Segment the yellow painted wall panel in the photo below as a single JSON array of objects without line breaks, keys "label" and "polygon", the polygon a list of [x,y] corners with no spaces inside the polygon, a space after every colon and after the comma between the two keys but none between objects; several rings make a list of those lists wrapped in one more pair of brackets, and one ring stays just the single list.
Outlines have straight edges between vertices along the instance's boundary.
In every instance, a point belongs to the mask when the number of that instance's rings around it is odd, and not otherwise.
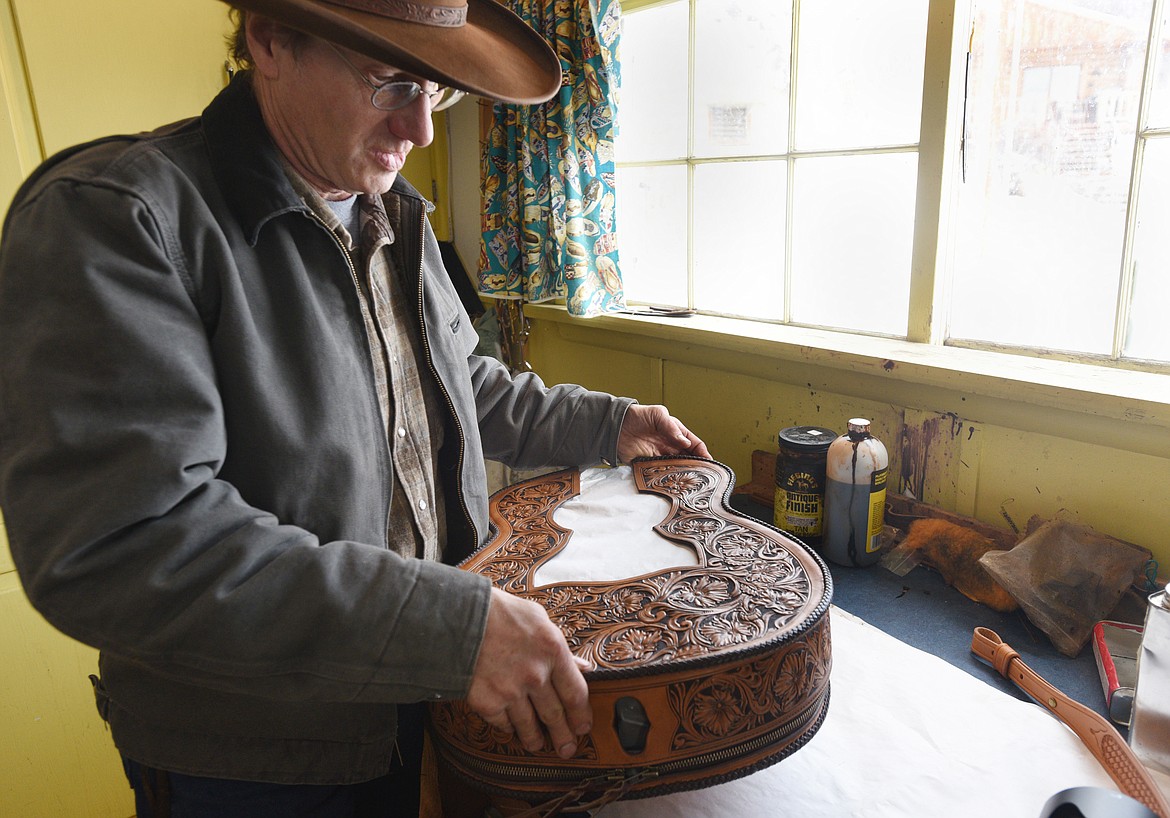
[{"label": "yellow painted wall panel", "polygon": [[226,36],[228,30],[227,5],[209,0],[88,0],[11,0],[28,68],[33,102],[46,155],[81,141],[113,133],[136,132],[198,114],[225,82]]},{"label": "yellow painted wall panel", "polygon": [[[2,207],[6,209],[17,189],[30,170],[22,165],[18,153],[10,109],[6,96],[0,96],[0,199],[3,203]],[[0,86],[0,95],[6,90]]]},{"label": "yellow painted wall panel", "polygon": [[[480,193],[480,150],[478,141],[479,115],[478,99],[473,97],[465,100],[445,112],[449,138],[449,163],[453,240],[457,246],[460,257],[472,278],[476,278],[480,246],[482,209],[479,205]],[[459,206],[467,202],[475,202],[475,207]]]},{"label": "yellow painted wall panel", "polygon": [[1170,568],[1170,484],[1170,459],[1124,452],[1108,447],[997,427],[985,427],[982,433],[975,515],[982,519],[995,519],[1003,507],[1021,530],[1033,514],[1048,519],[1063,513],[1102,532],[1149,548],[1161,562],[1163,574]]},{"label": "yellow painted wall panel", "polygon": [[[776,451],[778,430],[791,426],[814,425],[845,432],[849,418],[863,416],[871,420],[874,435],[888,441],[898,430],[902,417],[888,405],[840,396],[794,384],[788,384],[679,363],[667,363],[664,369],[664,404],[706,442],[713,457],[732,468],[739,483],[751,479],[751,455],[754,450]],[[891,466],[895,474],[897,466],[892,461]]]},{"label": "yellow painted wall panel", "polygon": [[659,367],[658,362],[644,355],[608,350],[602,352],[564,339],[553,329],[549,331],[537,330],[530,339],[528,361],[533,368],[547,383],[574,383],[593,389],[634,398],[643,403],[661,403]]},{"label": "yellow painted wall panel", "polygon": [[0,6],[0,208],[5,208],[20,184],[40,160],[40,148],[14,19],[8,5]]},{"label": "yellow painted wall panel", "polygon": [[[872,421],[875,435],[884,440],[894,439],[901,429],[901,413],[886,403],[835,394],[803,384],[793,384],[727,372],[723,369],[662,360],[635,350],[601,349],[565,338],[557,326],[535,321],[532,330],[529,360],[536,372],[550,384],[569,382],[638,399],[645,403],[663,403],[706,442],[714,458],[731,467],[743,483],[750,479],[752,450],[776,450],[778,430],[792,425],[820,425],[843,432],[850,417],[865,416]],[[890,445],[891,470],[898,474],[897,447]]]},{"label": "yellow painted wall panel", "polygon": [[2,516],[0,516],[0,575],[2,575],[15,570],[11,555],[9,543],[7,537],[6,529],[4,525]]},{"label": "yellow painted wall panel", "polygon": [[0,576],[0,690],[0,720],[3,736],[0,746],[0,815],[24,818],[63,818],[70,815],[91,818],[127,818],[135,813],[132,794],[122,772],[120,760],[107,731],[96,710],[92,688],[87,676],[97,670],[97,652],[65,637],[51,627],[31,608],[13,572]]},{"label": "yellow painted wall panel", "polygon": [[435,205],[435,209],[430,215],[431,225],[439,241],[452,241],[452,220],[450,196],[449,143],[448,139],[447,112],[440,112],[433,116],[434,138],[430,145],[422,147],[416,146],[407,157],[401,173],[420,193]]}]

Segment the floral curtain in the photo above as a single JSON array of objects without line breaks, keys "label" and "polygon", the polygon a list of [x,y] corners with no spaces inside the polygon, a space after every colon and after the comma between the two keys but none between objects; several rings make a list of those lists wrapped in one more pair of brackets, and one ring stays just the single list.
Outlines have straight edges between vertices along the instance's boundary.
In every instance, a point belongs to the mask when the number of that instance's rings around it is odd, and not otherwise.
[{"label": "floral curtain", "polygon": [[489,297],[537,302],[564,297],[572,315],[592,316],[625,308],[616,243],[614,176],[614,136],[619,67],[618,59],[620,0],[503,0],[505,4],[551,43],[561,62],[564,82],[558,96],[540,106],[493,105],[484,133],[481,178],[484,209],[479,267],[480,292]]}]

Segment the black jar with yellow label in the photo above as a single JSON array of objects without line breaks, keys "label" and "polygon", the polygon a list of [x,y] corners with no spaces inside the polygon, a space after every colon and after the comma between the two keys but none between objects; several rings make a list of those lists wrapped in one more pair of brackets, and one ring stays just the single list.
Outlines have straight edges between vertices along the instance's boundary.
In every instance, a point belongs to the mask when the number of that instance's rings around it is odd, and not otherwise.
[{"label": "black jar with yellow label", "polygon": [[795,426],[780,430],[778,437],[779,445],[775,468],[774,525],[781,530],[791,534],[809,545],[819,545],[823,534],[826,475],[826,455],[829,445],[839,436],[834,430],[813,426]]}]

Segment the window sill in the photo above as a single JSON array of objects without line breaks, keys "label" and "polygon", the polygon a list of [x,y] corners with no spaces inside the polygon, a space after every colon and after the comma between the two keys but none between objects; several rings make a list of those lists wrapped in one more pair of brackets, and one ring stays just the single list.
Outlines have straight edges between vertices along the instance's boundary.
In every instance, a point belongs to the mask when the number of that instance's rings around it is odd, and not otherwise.
[{"label": "window sill", "polygon": [[1064,436],[1170,457],[1170,440],[1151,451],[1150,429],[1170,430],[1170,375],[951,347],[939,347],[902,341],[701,315],[679,318],[618,314],[586,319],[571,317],[562,305],[527,304],[524,311],[532,320],[550,322],[566,340],[618,350],[632,351],[661,359],[789,382],[829,391],[942,413],[974,422],[992,423]]}]

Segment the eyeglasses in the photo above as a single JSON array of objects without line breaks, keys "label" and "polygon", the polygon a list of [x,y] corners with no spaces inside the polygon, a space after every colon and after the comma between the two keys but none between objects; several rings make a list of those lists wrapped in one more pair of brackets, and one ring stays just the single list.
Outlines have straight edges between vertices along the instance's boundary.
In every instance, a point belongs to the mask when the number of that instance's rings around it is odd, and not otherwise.
[{"label": "eyeglasses", "polygon": [[383,111],[395,111],[408,106],[418,98],[420,94],[426,98],[430,112],[433,113],[447,109],[463,98],[465,92],[445,86],[439,86],[432,90],[426,90],[419,83],[409,80],[394,80],[379,84],[373,82],[345,56],[343,52],[331,43],[326,43],[354,72],[362,81],[372,89],[371,104],[376,108]]}]

